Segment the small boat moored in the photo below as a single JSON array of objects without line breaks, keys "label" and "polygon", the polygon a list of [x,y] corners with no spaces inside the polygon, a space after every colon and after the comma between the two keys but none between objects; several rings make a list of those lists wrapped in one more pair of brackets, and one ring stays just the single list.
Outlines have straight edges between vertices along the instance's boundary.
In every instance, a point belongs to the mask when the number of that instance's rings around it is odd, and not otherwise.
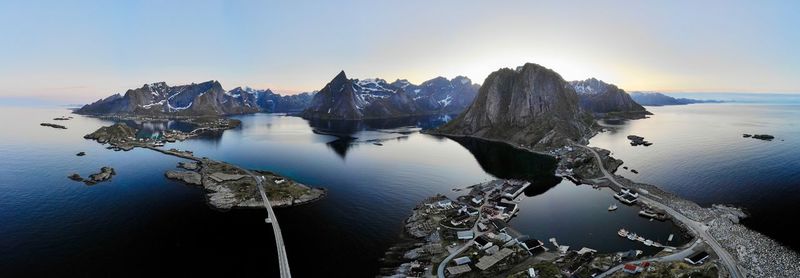
[{"label": "small boat moored", "polygon": [[608,207],[608,211],[613,211],[617,209],[618,207],[614,204],[612,204]]}]

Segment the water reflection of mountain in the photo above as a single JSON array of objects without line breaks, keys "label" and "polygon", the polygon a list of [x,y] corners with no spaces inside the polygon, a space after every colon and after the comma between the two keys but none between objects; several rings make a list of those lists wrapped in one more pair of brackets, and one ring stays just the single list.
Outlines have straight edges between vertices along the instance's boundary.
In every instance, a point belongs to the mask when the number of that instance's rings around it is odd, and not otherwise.
[{"label": "water reflection of mountain", "polygon": [[196,128],[195,124],[180,121],[172,120],[166,120],[160,121],[156,120],[152,121],[123,120],[119,122],[124,123],[129,126],[137,128],[139,131],[136,137],[143,138],[149,137],[160,134],[167,130],[177,130],[187,132],[191,131]]},{"label": "water reflection of mountain", "polygon": [[471,138],[461,137],[459,138],[450,138],[457,142],[470,151],[484,171],[498,178],[505,179],[518,179],[531,181],[532,185],[524,192],[526,196],[535,196],[543,193],[561,182],[562,178],[554,175],[557,166],[557,162],[555,158],[550,156],[524,151],[503,143],[494,142]]},{"label": "water reflection of mountain", "polygon": [[[406,139],[409,134],[415,133],[422,129],[428,129],[435,128],[447,122],[453,118],[451,115],[431,115],[427,116],[419,116],[382,119],[350,120],[338,120],[306,119],[313,132],[319,134],[330,135],[338,138],[327,143],[326,145],[343,158],[356,142],[378,142],[388,140],[399,140]],[[364,133],[367,131],[375,132],[370,134]]]}]

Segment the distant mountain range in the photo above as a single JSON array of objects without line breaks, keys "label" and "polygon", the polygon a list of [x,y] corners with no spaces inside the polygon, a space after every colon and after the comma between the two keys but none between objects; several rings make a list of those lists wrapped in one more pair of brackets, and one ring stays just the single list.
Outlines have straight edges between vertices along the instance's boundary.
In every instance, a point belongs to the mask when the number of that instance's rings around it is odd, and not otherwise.
[{"label": "distant mountain range", "polygon": [[559,74],[552,70],[536,64],[528,63],[514,70],[506,68],[494,72],[488,76],[473,103],[458,117],[433,132],[439,134],[459,137],[464,136],[505,142],[517,146],[534,149],[546,149],[550,147],[565,145],[570,141],[581,142],[585,136],[590,133],[593,120],[592,114],[581,107],[579,97],[573,85],[564,80]]},{"label": "distant mountain range", "polygon": [[209,81],[197,84],[170,86],[163,82],[145,84],[141,88],[128,90],[123,94],[116,94],[84,106],[75,111],[79,114],[96,115],[134,115],[157,116],[214,116],[240,114],[260,112],[293,112],[302,111],[311,101],[313,94],[308,93],[286,96],[281,96],[269,90],[258,90],[238,87],[226,92],[218,81]]},{"label": "distant mountain range", "polygon": [[459,76],[449,80],[443,77],[438,77],[424,82],[419,85],[413,84],[406,80],[397,80],[391,83],[381,79],[349,79],[343,70],[316,94],[308,107],[302,114],[305,118],[318,119],[335,119],[350,120],[388,118],[418,115],[443,114],[454,114],[462,111],[471,104],[480,86],[474,83],[467,77]]},{"label": "distant mountain range", "polygon": [[657,92],[632,92],[631,95],[632,99],[638,103],[645,106],[653,106],[676,105],[684,105],[698,103],[720,103],[725,102],[720,100],[701,100],[685,98],[676,98]]},{"label": "distant mountain range", "polygon": [[632,97],[623,90],[612,84],[609,84],[595,78],[591,78],[580,81],[573,81],[569,82],[573,87],[579,98],[581,107],[585,110],[597,114],[610,114],[629,116],[635,117],[650,114],[646,109],[632,99]]}]

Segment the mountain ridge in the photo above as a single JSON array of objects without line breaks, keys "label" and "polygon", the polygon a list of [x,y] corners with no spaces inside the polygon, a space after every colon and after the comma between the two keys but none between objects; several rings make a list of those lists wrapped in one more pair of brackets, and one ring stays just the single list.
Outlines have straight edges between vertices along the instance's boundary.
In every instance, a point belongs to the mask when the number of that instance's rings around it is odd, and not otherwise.
[{"label": "mountain ridge", "polygon": [[405,79],[399,79],[390,83],[381,78],[349,79],[343,69],[315,95],[308,108],[302,113],[303,117],[313,119],[353,120],[387,118],[422,115],[439,114],[453,114],[463,111],[472,101],[477,92],[479,86],[464,76],[459,76],[451,80],[443,77],[437,77],[417,85],[412,83]]}]

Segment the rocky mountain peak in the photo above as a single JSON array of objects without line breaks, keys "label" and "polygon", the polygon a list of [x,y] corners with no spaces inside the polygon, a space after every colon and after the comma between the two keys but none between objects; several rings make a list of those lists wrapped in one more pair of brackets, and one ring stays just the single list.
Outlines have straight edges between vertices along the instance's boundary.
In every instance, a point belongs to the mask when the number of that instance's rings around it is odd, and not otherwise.
[{"label": "rocky mountain peak", "polygon": [[569,140],[580,141],[590,132],[591,116],[583,112],[578,104],[578,98],[573,88],[556,72],[537,64],[527,63],[513,70],[506,67],[494,72],[487,77],[474,100],[467,110],[452,121],[435,131],[447,135],[466,136],[505,142],[517,146],[535,149],[542,149],[566,144]]}]

